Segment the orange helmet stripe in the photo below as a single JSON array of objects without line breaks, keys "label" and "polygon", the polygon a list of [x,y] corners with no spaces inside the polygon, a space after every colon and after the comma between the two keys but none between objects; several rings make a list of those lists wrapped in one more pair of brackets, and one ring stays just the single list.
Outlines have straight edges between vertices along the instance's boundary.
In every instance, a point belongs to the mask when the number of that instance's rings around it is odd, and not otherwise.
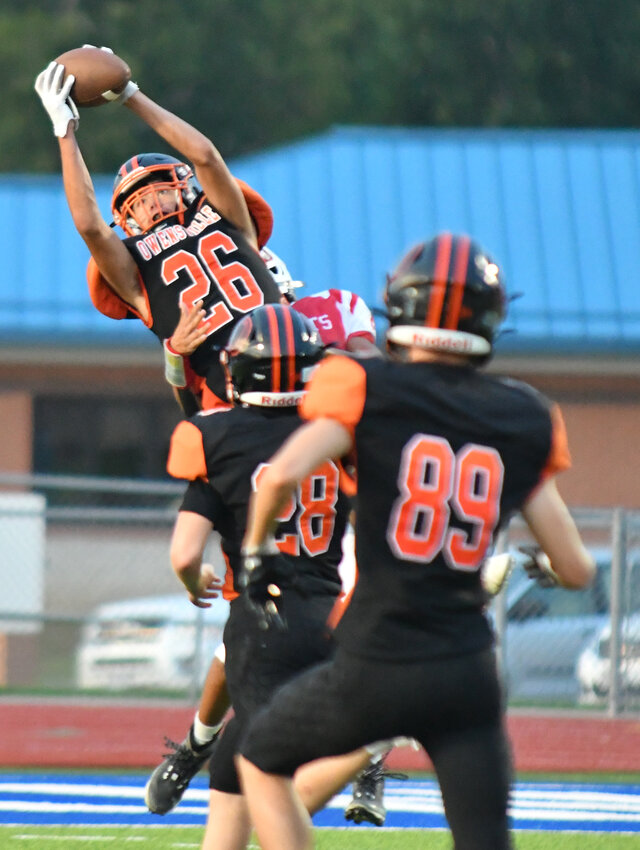
[{"label": "orange helmet stripe", "polygon": [[272,383],[271,392],[277,392],[281,391],[281,361],[280,340],[277,314],[272,305],[266,305],[267,314],[272,346]]},{"label": "orange helmet stripe", "polygon": [[288,386],[286,391],[293,392],[295,389],[296,378],[295,359],[295,345],[293,321],[292,314],[288,311],[282,311],[285,326],[284,330],[286,341],[286,349],[288,353],[286,366],[287,370]]},{"label": "orange helmet stripe", "polygon": [[448,302],[446,318],[443,328],[456,330],[458,328],[469,260],[470,246],[470,238],[467,236],[462,236],[456,240],[455,253],[453,264],[453,276],[452,285]]},{"label": "orange helmet stripe", "polygon": [[452,240],[452,234],[444,233],[437,240],[436,256],[434,266],[434,278],[431,290],[425,323],[426,327],[439,327],[441,319],[444,301],[451,254]]}]

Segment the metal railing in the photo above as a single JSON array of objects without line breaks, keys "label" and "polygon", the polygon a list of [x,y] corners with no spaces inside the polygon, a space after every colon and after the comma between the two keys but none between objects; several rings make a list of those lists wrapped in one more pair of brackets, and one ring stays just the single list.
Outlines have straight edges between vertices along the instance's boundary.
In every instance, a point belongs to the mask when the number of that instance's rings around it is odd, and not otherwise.
[{"label": "metal railing", "polygon": [[[192,699],[198,692],[211,649],[202,619],[187,623],[176,612],[164,626],[144,621],[145,606],[160,597],[185,596],[169,564],[169,540],[184,486],[178,482],[47,475],[0,474],[0,578],[4,592],[0,604],[0,689],[44,693],[82,693],[79,659],[91,643],[94,668],[105,671],[103,693],[117,692],[117,664],[121,664],[127,693],[160,692],[151,656],[134,658],[135,641],[130,640],[128,656],[118,623],[137,621],[139,630],[188,627],[194,634],[187,639],[193,654],[172,659],[180,687],[168,690]],[[557,591],[568,597],[547,595],[514,577],[491,606],[511,704],[581,706],[613,715],[640,710],[640,625],[634,633],[640,614],[640,513],[617,508],[606,510],[584,508],[572,512],[587,544],[599,554],[603,596],[597,598],[594,591]],[[589,646],[594,665],[607,669],[605,679],[590,685],[578,678],[577,663]],[[511,548],[527,538],[526,525],[516,517],[498,545]],[[99,646],[90,630],[101,618],[112,617],[111,644],[104,638]],[[225,565],[214,540],[206,556],[222,574]],[[525,608],[527,594],[550,609],[546,612]],[[140,664],[139,679],[132,672],[134,663]],[[162,684],[172,686],[168,675]]]}]

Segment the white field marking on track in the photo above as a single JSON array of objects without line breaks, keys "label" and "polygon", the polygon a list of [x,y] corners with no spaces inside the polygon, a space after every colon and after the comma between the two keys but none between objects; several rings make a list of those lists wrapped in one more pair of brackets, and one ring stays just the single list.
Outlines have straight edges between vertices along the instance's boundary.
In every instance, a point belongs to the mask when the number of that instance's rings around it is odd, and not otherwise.
[{"label": "white field marking on track", "polygon": [[0,793],[43,794],[53,794],[57,796],[71,796],[75,797],[84,796],[117,797],[135,798],[142,799],[144,792],[143,787],[105,785],[101,784],[82,785],[70,783],[44,782],[0,782]]},{"label": "white field marking on track", "polygon": [[[147,836],[131,836],[125,837],[105,835],[68,835],[64,836],[46,835],[47,841],[77,841],[94,842],[98,841],[141,842],[145,842],[149,840]],[[27,834],[18,834],[10,836],[12,840],[40,840],[44,837],[42,833],[36,834]],[[199,847],[199,844],[183,845],[181,846]]]},{"label": "white field marking on track", "polygon": [[[515,788],[512,796],[511,811],[519,813],[523,816],[532,809],[556,812],[581,812],[585,818],[595,812],[606,818],[609,811],[624,818],[628,815],[640,815],[640,795],[622,792],[566,790],[554,788],[548,790]],[[406,787],[386,787],[385,792],[385,805],[388,810],[402,810],[410,805],[414,811],[443,812],[440,792],[434,788]],[[331,807],[347,802],[348,798],[340,795],[330,802]]]},{"label": "white field marking on track", "polygon": [[[147,835],[129,835],[122,839],[119,835],[46,835],[47,841],[148,841]],[[22,833],[22,834],[10,836],[12,841],[27,841],[40,840],[44,837],[42,833],[35,835],[29,835],[29,833]],[[199,847],[199,844],[185,844],[184,847]],[[174,845],[175,848],[180,845]]]},{"label": "white field marking on track", "polygon": [[[4,802],[0,801],[0,811],[5,811],[51,813],[69,813],[74,812],[81,813],[136,814],[149,814],[147,806],[111,805],[80,803],[64,803],[21,801],[11,801]],[[195,813],[200,814],[203,810],[197,809]]]},{"label": "white field marking on track", "polygon": [[[99,841],[104,842],[117,841],[121,843],[144,842],[154,840],[149,836],[125,836],[125,837],[113,835],[72,835],[60,836],[46,835],[47,841],[79,841],[92,842]],[[33,834],[23,833],[10,836],[12,840],[20,840],[24,841],[39,840],[43,838],[43,833]],[[173,842],[169,846],[175,848],[199,848],[202,843]],[[248,845],[247,850],[259,850],[258,845]]]},{"label": "white field marking on track", "polygon": [[[43,782],[31,782],[27,783],[15,782],[0,782],[0,793],[17,793],[27,795],[41,794],[58,797],[69,796],[74,798],[92,796],[104,798],[123,798],[143,800],[144,796],[144,788],[140,786],[118,786],[102,784],[85,784],[81,785],[69,783]],[[183,798],[187,802],[201,802],[208,807],[209,789],[188,788]],[[181,811],[185,811],[185,807],[181,805]],[[199,812],[200,808],[193,811]]]}]

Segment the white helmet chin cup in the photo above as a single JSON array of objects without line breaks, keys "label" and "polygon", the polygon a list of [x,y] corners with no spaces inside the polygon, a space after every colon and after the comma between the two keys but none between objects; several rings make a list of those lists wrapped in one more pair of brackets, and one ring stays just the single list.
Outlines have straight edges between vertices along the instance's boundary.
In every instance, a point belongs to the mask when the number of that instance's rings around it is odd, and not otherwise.
[{"label": "white helmet chin cup", "polygon": [[387,330],[386,337],[388,341],[399,345],[410,346],[468,356],[484,356],[491,352],[491,344],[481,336],[460,331],[414,325],[394,325]]},{"label": "white helmet chin cup", "polygon": [[293,280],[289,271],[283,260],[269,248],[263,247],[260,252],[262,258],[273,277],[281,293],[290,300],[294,300],[292,291],[303,286],[303,282],[298,280]]}]

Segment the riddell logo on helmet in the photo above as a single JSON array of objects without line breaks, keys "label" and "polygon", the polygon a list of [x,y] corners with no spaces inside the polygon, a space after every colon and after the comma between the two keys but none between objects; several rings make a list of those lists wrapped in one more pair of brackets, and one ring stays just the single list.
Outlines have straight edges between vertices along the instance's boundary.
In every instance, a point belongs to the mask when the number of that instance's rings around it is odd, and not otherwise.
[{"label": "riddell logo on helmet", "polygon": [[418,332],[413,335],[413,344],[420,345],[426,342],[431,346],[444,350],[450,350],[458,352],[470,352],[473,347],[473,343],[470,339],[463,337],[454,338],[450,336],[440,335],[433,333],[426,334]]},{"label": "riddell logo on helmet", "polygon": [[291,396],[279,398],[275,398],[271,396],[265,395],[262,398],[261,405],[263,406],[284,407],[297,406],[300,400],[297,396]]}]

